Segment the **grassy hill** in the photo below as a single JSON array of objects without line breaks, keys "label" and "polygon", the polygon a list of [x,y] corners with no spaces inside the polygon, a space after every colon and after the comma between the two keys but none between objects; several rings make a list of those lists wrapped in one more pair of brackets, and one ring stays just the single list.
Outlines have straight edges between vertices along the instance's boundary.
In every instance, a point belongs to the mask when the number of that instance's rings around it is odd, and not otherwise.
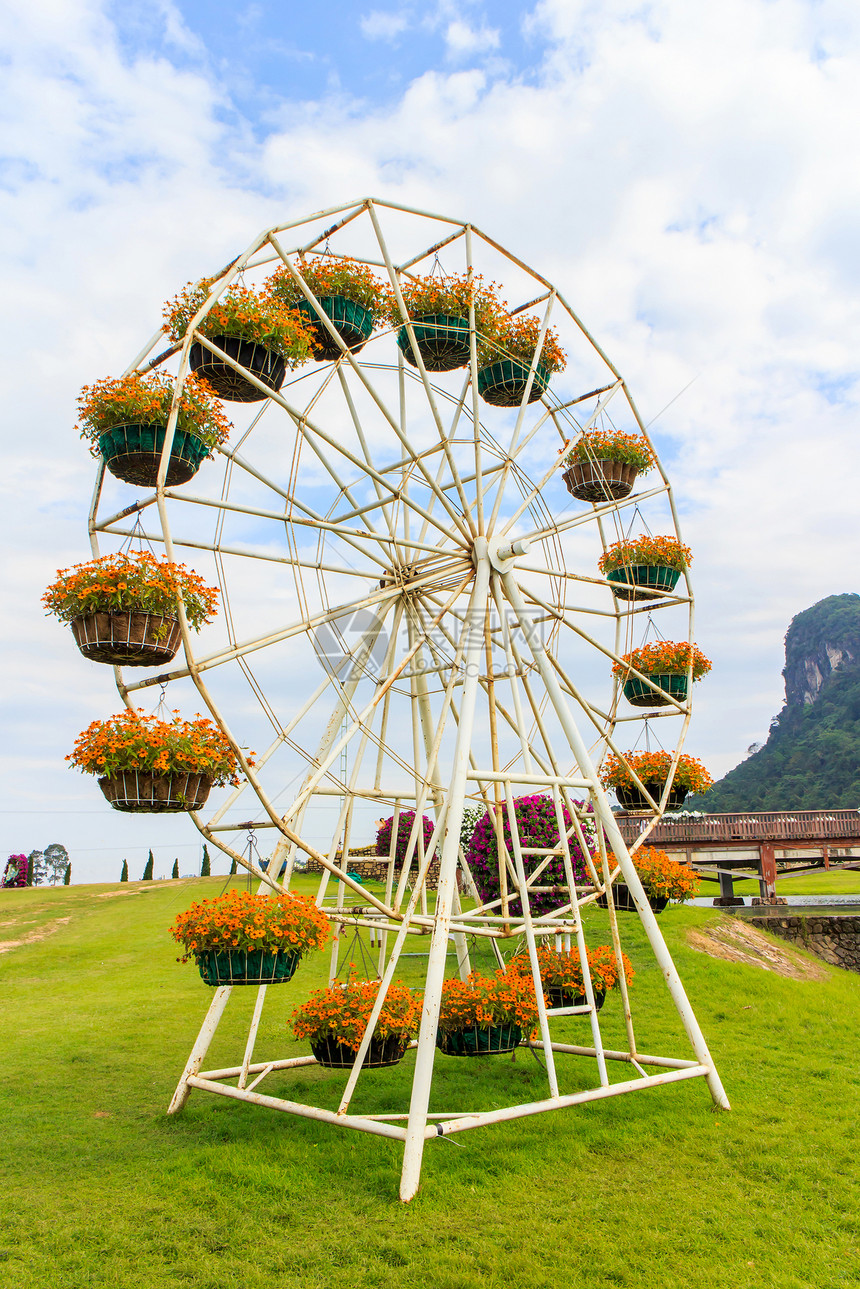
[{"label": "grassy hill", "polygon": [[[2,1289],[355,1289],[487,1289],[632,1286],[662,1289],[833,1289],[857,1285],[860,1265],[860,1175],[856,1166],[860,977],[825,967],[820,980],[795,980],[693,951],[685,937],[717,925],[720,913],[672,906],[660,921],[719,1066],[734,1112],[715,1113],[702,1080],[476,1131],[428,1145],[421,1193],[409,1207],[397,1203],[398,1145],[194,1092],[183,1116],[169,1120],[164,1112],[211,995],[191,966],[180,966],[164,927],[194,898],[220,891],[223,878],[175,882],[11,891],[0,895],[1,939],[28,942],[0,955],[0,1024],[6,1057],[2,1089],[4,1215],[0,1235]],[[530,1054],[515,1059],[439,1060],[435,1108],[488,1107],[544,1095],[545,1075]],[[625,945],[637,971],[632,997],[640,1049],[686,1056],[686,1044],[635,919],[622,916]],[[324,977],[324,954],[302,963],[293,983],[270,990],[257,1051],[280,1056],[301,1050],[286,1031],[290,1012]],[[237,1062],[256,990],[236,991],[209,1059],[215,1064]],[[335,1106],[343,1077],[315,1069],[266,1082],[275,1093]],[[367,1075],[357,1105],[370,1112],[407,1098],[412,1055],[398,1068]],[[563,1091],[593,1083],[593,1065],[572,1056],[562,1066]],[[622,1038],[619,999],[610,997],[603,1012],[606,1042]],[[606,938],[605,914],[595,909],[586,918],[590,943]],[[559,1037],[582,1035],[586,1022],[571,1017],[556,1023]],[[423,960],[410,958],[404,972],[417,981]],[[629,1078],[629,1067],[616,1068],[610,1078]]]}]

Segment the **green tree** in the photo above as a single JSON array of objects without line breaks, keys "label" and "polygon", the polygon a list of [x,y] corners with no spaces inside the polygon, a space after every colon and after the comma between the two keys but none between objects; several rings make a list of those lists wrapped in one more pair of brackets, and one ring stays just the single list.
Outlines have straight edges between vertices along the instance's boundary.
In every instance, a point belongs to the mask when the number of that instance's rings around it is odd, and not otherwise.
[{"label": "green tree", "polygon": [[34,886],[34,862],[32,853],[27,862],[27,886]]},{"label": "green tree", "polygon": [[148,859],[141,880],[153,880],[154,860],[152,851],[150,848],[148,855]]},{"label": "green tree", "polygon": [[64,845],[57,843],[52,843],[45,848],[43,858],[44,872],[52,886],[65,877],[66,869],[70,862],[68,852]]},{"label": "green tree", "polygon": [[172,877],[174,880],[179,878],[179,870],[178,859],[179,858],[175,859],[172,871]]},{"label": "green tree", "polygon": [[230,873],[231,876],[237,874],[237,862],[234,857],[231,864]]},{"label": "green tree", "polygon": [[124,859],[121,873],[120,882],[128,882],[128,866],[127,861],[128,860]]},{"label": "green tree", "polygon": [[209,854],[207,845],[204,842],[203,849],[203,856],[201,870],[201,877],[207,877],[211,875],[211,867]]},{"label": "green tree", "polygon": [[71,863],[69,863],[66,868],[65,874],[63,880],[63,885],[67,886],[70,885],[71,871]]}]

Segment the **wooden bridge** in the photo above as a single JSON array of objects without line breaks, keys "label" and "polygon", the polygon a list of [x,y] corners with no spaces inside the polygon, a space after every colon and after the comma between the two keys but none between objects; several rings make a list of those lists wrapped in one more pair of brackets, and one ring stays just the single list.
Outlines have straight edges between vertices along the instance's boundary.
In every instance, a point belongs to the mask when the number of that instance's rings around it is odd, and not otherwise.
[{"label": "wooden bridge", "polygon": [[[665,815],[648,834],[647,844],[671,852],[681,852],[705,880],[718,880],[720,885],[719,903],[739,903],[733,892],[734,878],[743,875],[759,879],[762,898],[776,899],[777,852],[783,852],[803,850],[817,853],[817,859],[802,868],[830,867],[832,852],[860,848],[860,810],[841,809],[828,811],[743,812],[720,814]],[[651,815],[620,813],[616,818],[625,841],[631,845],[650,824]],[[749,869],[750,859],[731,852],[757,850],[757,872],[740,874],[739,869]],[[706,860],[702,852],[720,852],[718,859]]]}]

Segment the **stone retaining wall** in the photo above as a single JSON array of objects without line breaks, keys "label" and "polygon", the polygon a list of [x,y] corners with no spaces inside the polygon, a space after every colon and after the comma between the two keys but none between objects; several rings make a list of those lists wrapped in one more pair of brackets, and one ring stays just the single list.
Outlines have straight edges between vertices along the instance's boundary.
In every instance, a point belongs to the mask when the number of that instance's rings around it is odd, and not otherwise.
[{"label": "stone retaining wall", "polygon": [[815,954],[832,965],[860,973],[860,917],[845,915],[821,916],[808,914],[788,916],[770,916],[754,921],[762,928]]}]

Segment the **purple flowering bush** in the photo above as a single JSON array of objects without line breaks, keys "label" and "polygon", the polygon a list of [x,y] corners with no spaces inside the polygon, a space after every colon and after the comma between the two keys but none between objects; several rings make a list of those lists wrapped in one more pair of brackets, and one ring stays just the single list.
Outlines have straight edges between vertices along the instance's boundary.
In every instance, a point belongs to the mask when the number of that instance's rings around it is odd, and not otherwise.
[{"label": "purple flowering bush", "polygon": [[[415,816],[415,811],[405,810],[399,814],[395,849],[396,865],[401,866],[404,859]],[[380,823],[377,833],[376,844],[377,856],[388,858],[394,821],[393,816]],[[424,814],[423,819],[424,847],[425,853],[429,847],[434,828],[434,822]],[[410,867],[418,867],[418,844],[416,843]]]},{"label": "purple flowering bush", "polygon": [[[489,812],[476,825],[465,857],[482,900],[487,903],[500,898],[499,860],[494,820]],[[560,844],[553,796],[537,794],[514,799],[514,812],[521,846],[525,848],[540,847],[550,849]],[[566,882],[563,859],[560,855],[552,858],[538,879],[538,885],[558,888],[557,893],[545,892],[532,894],[529,902],[533,916],[547,913],[566,901]],[[568,842],[575,881],[590,881],[584,855],[574,834]],[[513,861],[513,846],[507,810],[502,806],[503,822],[502,835]],[[527,877],[545,859],[546,855],[523,855],[524,866]],[[510,900],[511,910],[515,916],[522,910],[519,898]],[[563,807],[563,819],[567,828],[572,827],[573,821],[567,809]],[[594,828],[586,821],[582,826],[587,842]]]},{"label": "purple flowering bush", "polygon": [[3,875],[2,886],[8,888],[27,887],[27,878],[28,860],[26,855],[18,855],[10,855],[7,861]]}]

